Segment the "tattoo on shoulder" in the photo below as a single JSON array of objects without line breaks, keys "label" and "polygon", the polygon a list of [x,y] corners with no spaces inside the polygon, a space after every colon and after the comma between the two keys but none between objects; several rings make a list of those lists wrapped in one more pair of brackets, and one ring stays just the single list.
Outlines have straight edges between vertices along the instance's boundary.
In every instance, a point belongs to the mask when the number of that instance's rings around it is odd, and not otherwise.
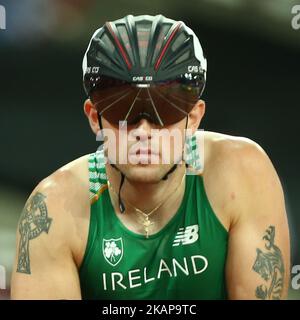
[{"label": "tattoo on shoulder", "polygon": [[20,236],[18,258],[17,268],[17,272],[27,274],[31,274],[30,261],[29,248],[30,250],[29,244],[30,240],[37,238],[42,232],[48,233],[51,225],[52,219],[48,217],[48,212],[47,207],[45,201],[46,196],[39,192],[37,192],[29,199],[24,208],[22,212],[19,224],[19,230]]},{"label": "tattoo on shoulder", "polygon": [[255,272],[259,274],[266,283],[261,285],[257,287],[255,293],[257,298],[262,300],[269,299],[278,300],[281,298],[283,289],[284,281],[284,265],[281,250],[274,244],[275,238],[275,226],[269,226],[264,235],[262,239],[265,240],[265,251],[263,251],[258,248],[256,249],[257,255],[255,262],[252,268]]}]

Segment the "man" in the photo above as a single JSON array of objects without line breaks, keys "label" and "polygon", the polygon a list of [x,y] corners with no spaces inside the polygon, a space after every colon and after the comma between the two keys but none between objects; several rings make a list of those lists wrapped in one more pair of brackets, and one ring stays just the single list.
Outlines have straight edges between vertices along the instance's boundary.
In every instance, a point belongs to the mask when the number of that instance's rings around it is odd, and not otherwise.
[{"label": "man", "polygon": [[[271,162],[260,146],[248,139],[211,132],[202,133],[203,149],[198,142],[198,128],[205,111],[205,102],[200,99],[206,80],[206,62],[197,35],[183,23],[160,16],[130,16],[106,24],[94,33],[83,60],[84,86],[89,98],[85,102],[84,109],[93,132],[98,135],[101,128],[106,143],[96,153],[82,157],[66,165],[41,182],[35,189],[26,204],[20,219],[17,237],[17,254],[15,270],[12,280],[12,298],[17,299],[257,299],[282,299],[286,297],[289,279],[289,235],[282,188]],[[180,133],[179,140],[169,135],[157,137],[164,131],[168,133],[175,131]],[[166,139],[169,143],[168,148],[163,144]],[[195,174],[186,174],[190,168]]]}]

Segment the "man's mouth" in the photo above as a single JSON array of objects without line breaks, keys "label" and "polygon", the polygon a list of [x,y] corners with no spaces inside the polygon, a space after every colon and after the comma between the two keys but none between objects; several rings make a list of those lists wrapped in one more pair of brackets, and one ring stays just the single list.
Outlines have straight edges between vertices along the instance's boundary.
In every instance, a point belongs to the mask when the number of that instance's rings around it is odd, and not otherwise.
[{"label": "man's mouth", "polygon": [[155,155],[155,156],[159,155],[158,152],[155,151],[150,149],[139,149],[136,151],[136,155]]},{"label": "man's mouth", "polygon": [[152,162],[156,164],[159,163],[159,152],[151,149],[146,148],[144,149],[139,148],[139,149],[134,152],[130,152],[130,159],[132,159],[128,161],[133,161],[136,163],[147,164],[151,164]]}]

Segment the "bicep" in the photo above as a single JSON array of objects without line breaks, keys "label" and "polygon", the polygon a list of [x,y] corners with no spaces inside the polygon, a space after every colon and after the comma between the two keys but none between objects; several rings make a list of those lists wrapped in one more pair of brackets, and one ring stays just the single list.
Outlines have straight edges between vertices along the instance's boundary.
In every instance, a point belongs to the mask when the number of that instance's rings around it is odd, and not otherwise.
[{"label": "bicep", "polygon": [[[31,259],[32,265],[36,265],[37,268],[32,267],[32,274],[24,274],[17,271],[14,272],[12,277],[11,298],[13,299],[38,300],[43,299],[52,300],[77,300],[81,299],[79,280],[76,268],[71,263],[66,263],[63,265],[59,265],[52,262],[45,258],[43,265],[39,263],[40,259],[36,260]],[[50,266],[45,266],[48,260]],[[40,270],[36,269],[40,267]]]},{"label": "bicep", "polygon": [[63,228],[59,223],[54,215],[51,214],[51,205],[50,210],[45,196],[41,193],[35,192],[26,203],[19,222],[17,234],[17,243],[15,267],[13,271],[11,295],[13,299],[81,299],[79,279],[77,269],[72,257],[72,254],[62,238]]},{"label": "bicep", "polygon": [[273,221],[268,222],[256,225],[251,224],[237,227],[230,231],[228,258],[226,268],[226,275],[228,295],[229,299],[282,299],[286,297],[289,279],[289,248],[287,227],[285,223],[281,224]]},{"label": "bicep", "polygon": [[260,165],[254,162],[253,166],[260,167],[249,171],[256,173],[247,180],[247,187],[242,188],[241,197],[240,216],[233,225],[229,232],[229,244],[226,271],[226,276],[228,293],[229,299],[286,299],[289,280],[289,269],[290,251],[289,232],[282,188],[277,174],[269,161],[259,158],[257,162],[261,161]]}]

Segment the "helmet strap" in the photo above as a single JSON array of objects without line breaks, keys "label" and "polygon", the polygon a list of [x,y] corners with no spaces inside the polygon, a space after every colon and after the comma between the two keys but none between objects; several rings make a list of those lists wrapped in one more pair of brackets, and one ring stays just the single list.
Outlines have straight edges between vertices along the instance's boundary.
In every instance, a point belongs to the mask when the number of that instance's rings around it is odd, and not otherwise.
[{"label": "helmet strap", "polygon": [[[169,175],[177,169],[178,163],[177,163],[175,164],[174,164],[168,172],[163,176],[162,180],[167,180]],[[186,133],[188,122],[188,116],[186,116],[185,134],[184,145],[185,147],[186,139]],[[183,147],[182,154],[182,158],[181,160],[185,159],[184,158],[184,149]]]},{"label": "helmet strap", "polygon": [[99,113],[98,111],[97,113],[99,126],[101,131],[103,130],[103,128],[100,114]]}]

